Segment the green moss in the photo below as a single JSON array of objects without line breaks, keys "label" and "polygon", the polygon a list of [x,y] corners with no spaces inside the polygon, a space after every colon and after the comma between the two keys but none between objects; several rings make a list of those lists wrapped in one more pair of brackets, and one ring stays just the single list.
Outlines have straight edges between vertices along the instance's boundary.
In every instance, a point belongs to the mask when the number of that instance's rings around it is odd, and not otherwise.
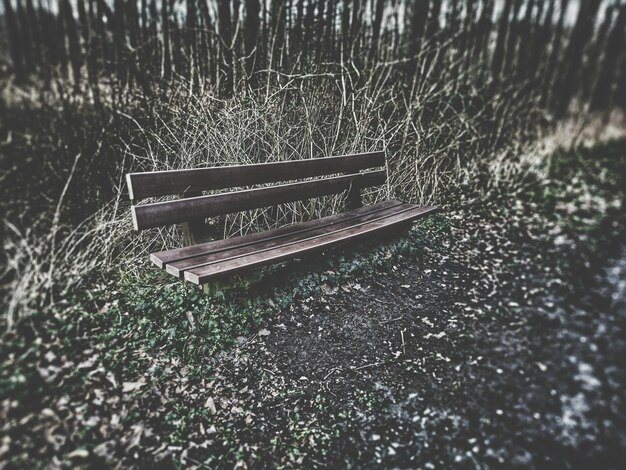
[{"label": "green moss", "polygon": [[354,393],[354,402],[357,407],[362,410],[371,412],[383,410],[388,404],[386,399],[378,392],[367,390],[356,390]]}]

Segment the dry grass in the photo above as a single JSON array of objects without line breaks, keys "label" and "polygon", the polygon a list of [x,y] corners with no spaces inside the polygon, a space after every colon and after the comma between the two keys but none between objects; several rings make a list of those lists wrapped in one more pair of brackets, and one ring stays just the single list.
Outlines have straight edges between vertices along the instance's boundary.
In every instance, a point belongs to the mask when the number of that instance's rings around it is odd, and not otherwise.
[{"label": "dry grass", "polygon": [[[488,86],[471,90],[469,97],[451,87],[413,83],[410,89],[394,83],[393,75],[375,74],[361,88],[346,92],[346,76],[334,77],[325,88],[310,77],[290,77],[269,94],[244,94],[224,102],[208,91],[198,95],[181,88],[157,106],[147,118],[139,108],[107,110],[123,131],[103,153],[111,154],[113,198],[80,224],[65,224],[62,214],[73,211],[64,201],[68,187],[75,184],[75,168],[90,164],[92,156],[80,153],[66,170],[67,181],[54,201],[52,221],[49,213],[41,214],[27,228],[10,219],[5,219],[4,251],[6,260],[2,295],[6,306],[2,321],[10,327],[20,317],[39,309],[54,307],[75,289],[88,289],[95,275],[119,270],[143,270],[148,251],[181,245],[181,234],[176,227],[133,234],[123,175],[127,171],[160,170],[307,158],[388,149],[388,184],[365,195],[368,203],[392,197],[419,203],[456,204],[459,191],[479,195],[495,188],[506,191],[531,173],[540,178],[544,176],[549,154],[559,147],[623,136],[625,129],[623,114],[566,121],[543,132],[537,117],[541,115],[530,98],[520,98],[514,93],[488,99]],[[337,196],[282,205],[277,213],[262,209],[227,217],[223,226],[224,237],[326,215],[341,210],[342,200]]]}]

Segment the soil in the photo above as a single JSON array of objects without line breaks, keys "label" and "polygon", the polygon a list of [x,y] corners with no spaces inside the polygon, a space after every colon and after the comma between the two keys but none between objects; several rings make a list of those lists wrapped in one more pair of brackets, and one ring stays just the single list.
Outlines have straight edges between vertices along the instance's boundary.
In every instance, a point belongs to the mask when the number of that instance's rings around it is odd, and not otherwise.
[{"label": "soil", "polygon": [[[626,347],[626,300],[623,295],[626,278],[626,252],[623,248],[604,268],[564,273],[561,288],[546,288],[551,276],[522,277],[516,288],[532,295],[520,296],[513,292],[500,301],[507,307],[503,313],[491,315],[480,309],[490,294],[469,265],[426,252],[417,262],[406,262],[361,284],[353,283],[327,290],[327,296],[306,300],[267,322],[261,335],[222,355],[214,366],[221,372],[214,386],[224,397],[225,390],[244,390],[245,406],[254,416],[237,442],[247,455],[254,454],[253,463],[274,464],[275,438],[294,423],[338,431],[321,453],[314,442],[300,447],[295,463],[328,466],[387,467],[493,466],[620,467],[626,457],[625,359]],[[207,454],[198,451],[194,460],[201,461]],[[236,391],[232,396],[235,401],[242,396]]]}]

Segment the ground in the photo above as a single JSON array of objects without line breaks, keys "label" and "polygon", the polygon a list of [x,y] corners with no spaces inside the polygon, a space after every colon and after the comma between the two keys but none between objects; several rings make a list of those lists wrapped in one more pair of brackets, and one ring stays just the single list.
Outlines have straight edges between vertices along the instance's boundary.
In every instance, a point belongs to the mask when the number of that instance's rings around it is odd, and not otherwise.
[{"label": "ground", "polygon": [[26,320],[6,336],[0,349],[1,461],[19,466],[30,460],[60,465],[89,464],[133,466],[298,467],[414,467],[537,466],[617,468],[626,457],[626,383],[625,222],[623,181],[626,146],[622,143],[557,156],[550,181],[529,182],[516,192],[491,190],[488,197],[460,197],[440,215],[418,224],[410,233],[368,243],[352,251],[327,253],[325,259],[305,260],[275,269],[251,290],[208,299],[199,291],[182,285],[146,266],[147,274],[108,278],[75,295],[82,300]]}]

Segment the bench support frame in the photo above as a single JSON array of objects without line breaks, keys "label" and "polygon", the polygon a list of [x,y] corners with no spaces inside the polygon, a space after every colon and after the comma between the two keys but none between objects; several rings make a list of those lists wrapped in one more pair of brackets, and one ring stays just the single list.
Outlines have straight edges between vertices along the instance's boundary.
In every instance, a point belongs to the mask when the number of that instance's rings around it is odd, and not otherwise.
[{"label": "bench support frame", "polygon": [[262,280],[263,276],[261,269],[245,274],[234,275],[224,279],[219,279],[206,283],[202,285],[203,292],[210,297],[214,296],[218,292],[226,292],[241,289],[247,289],[254,284]]},{"label": "bench support frame", "polygon": [[[198,218],[181,224],[183,232],[183,239],[185,246],[189,246],[210,241],[212,240],[208,233],[206,222],[205,218]],[[199,192],[192,192],[183,194],[182,197],[185,198],[202,196],[202,192],[198,191]]]}]

